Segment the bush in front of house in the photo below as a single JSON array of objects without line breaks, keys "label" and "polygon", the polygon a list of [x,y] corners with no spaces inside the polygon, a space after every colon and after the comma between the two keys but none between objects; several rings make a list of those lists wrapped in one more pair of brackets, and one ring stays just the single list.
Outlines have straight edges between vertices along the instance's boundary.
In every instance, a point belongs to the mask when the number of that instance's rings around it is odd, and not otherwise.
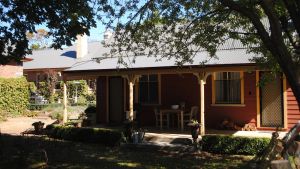
[{"label": "bush in front of house", "polygon": [[93,143],[102,144],[108,146],[114,146],[119,145],[122,139],[122,133],[119,131],[110,129],[96,128],[79,128],[67,126],[50,125],[46,127],[46,129],[48,137],[52,138],[61,139],[65,140],[82,142]]},{"label": "bush in front of house", "polygon": [[30,92],[33,93],[37,91],[37,88],[34,82],[28,82],[28,87]]},{"label": "bush in front of house", "polygon": [[84,112],[87,114],[94,113],[96,113],[96,106],[94,105],[89,105],[85,110]]},{"label": "bush in front of house", "polygon": [[6,121],[7,119],[6,118],[8,117],[9,113],[5,111],[0,109],[0,123],[2,121]]},{"label": "bush in front of house", "polygon": [[202,150],[213,153],[220,154],[230,154],[251,155],[256,155],[262,153],[264,149],[269,145],[270,139],[268,138],[259,138],[239,137],[230,136],[210,135],[206,135],[202,137]]},{"label": "bush in front of house", "polygon": [[49,90],[49,86],[48,86],[47,82],[43,81],[41,82],[39,82],[38,87],[39,85],[37,92],[38,90],[38,93],[48,100],[49,100],[51,93]]},{"label": "bush in front of house", "polygon": [[78,98],[80,96],[86,96],[88,92],[88,86],[86,80],[80,80],[76,81],[67,81],[67,83],[68,97],[71,98],[75,97],[76,93],[76,87],[77,89],[77,94]]},{"label": "bush in front of house", "polygon": [[29,86],[27,80],[23,77],[19,78],[0,78],[0,110],[1,110],[10,114],[8,115],[21,115],[27,108],[27,106],[29,102]]}]

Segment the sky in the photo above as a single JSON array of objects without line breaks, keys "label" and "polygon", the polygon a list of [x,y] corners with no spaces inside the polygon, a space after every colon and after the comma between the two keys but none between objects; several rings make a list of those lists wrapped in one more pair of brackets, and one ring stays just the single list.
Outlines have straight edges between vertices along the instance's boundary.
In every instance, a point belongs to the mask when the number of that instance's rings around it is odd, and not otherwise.
[{"label": "sky", "polygon": [[103,40],[103,36],[105,31],[105,26],[103,25],[98,21],[97,22],[97,27],[95,28],[90,29],[90,33],[89,40],[92,41],[99,41]]}]

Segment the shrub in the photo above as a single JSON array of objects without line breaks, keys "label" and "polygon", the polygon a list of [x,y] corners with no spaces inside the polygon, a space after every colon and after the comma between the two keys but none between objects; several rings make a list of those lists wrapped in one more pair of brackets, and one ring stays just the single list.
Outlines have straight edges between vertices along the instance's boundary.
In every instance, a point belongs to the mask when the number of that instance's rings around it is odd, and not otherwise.
[{"label": "shrub", "polygon": [[45,98],[49,100],[51,93],[48,88],[49,88],[48,84],[45,82],[39,82],[39,86],[38,90],[39,94],[40,94],[45,97]]},{"label": "shrub", "polygon": [[55,119],[59,121],[60,123],[63,119],[63,117],[62,113],[58,112],[54,112],[50,114],[51,119]]},{"label": "shrub", "polygon": [[28,87],[30,92],[33,93],[37,91],[37,88],[34,82],[28,82],[29,86]]},{"label": "shrub", "polygon": [[91,93],[86,95],[86,100],[91,103],[95,102],[96,101],[96,97],[95,93]]},{"label": "shrub", "polygon": [[83,96],[79,96],[77,100],[77,105],[86,105],[87,103],[87,101],[85,97]]},{"label": "shrub", "polygon": [[63,139],[65,140],[82,142],[102,144],[108,146],[114,146],[119,145],[122,139],[122,133],[119,131],[110,129],[96,128],[78,128],[67,126],[60,126],[50,125],[46,127],[46,129],[48,137],[59,139]]},{"label": "shrub", "polygon": [[78,81],[67,81],[67,87],[68,93],[68,97],[71,98],[75,97],[76,93],[76,86],[77,88],[77,96],[86,96],[88,91],[88,86],[86,80],[80,80]]},{"label": "shrub", "polygon": [[6,111],[7,112],[11,114],[9,115],[19,115],[26,109],[29,102],[29,92],[28,88],[29,88],[27,80],[23,77],[21,78],[0,78],[0,110]]},{"label": "shrub", "polygon": [[29,104],[28,107],[29,110],[41,110],[48,106],[48,104]]},{"label": "shrub", "polygon": [[5,111],[0,109],[0,122],[3,121],[5,121],[7,118],[9,114]]},{"label": "shrub", "polygon": [[86,108],[84,112],[87,114],[92,113],[96,113],[96,106],[90,105],[90,106]]},{"label": "shrub", "polygon": [[34,117],[38,116],[39,112],[35,111],[25,110],[22,114],[23,116],[30,117]]},{"label": "shrub", "polygon": [[232,154],[251,155],[255,155],[260,153],[266,148],[270,141],[270,139],[266,138],[258,138],[238,137],[229,136],[211,135],[207,135],[202,137],[202,150],[213,153],[222,154]]}]

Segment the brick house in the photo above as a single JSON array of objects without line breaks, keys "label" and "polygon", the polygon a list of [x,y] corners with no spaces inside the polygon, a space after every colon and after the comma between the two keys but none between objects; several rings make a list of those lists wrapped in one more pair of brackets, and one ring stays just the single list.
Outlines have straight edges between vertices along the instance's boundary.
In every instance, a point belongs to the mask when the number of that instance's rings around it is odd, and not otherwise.
[{"label": "brick house", "polygon": [[0,65],[0,77],[7,78],[14,78],[23,76],[23,62],[27,62],[32,61],[32,59],[26,58],[25,58],[21,60],[21,63],[18,63],[14,61],[12,61],[4,65]]},{"label": "brick house", "polygon": [[[91,78],[97,78],[97,121],[101,124],[121,124],[127,115],[126,112],[130,111],[130,116],[132,116],[135,103],[139,103],[139,119],[142,126],[154,126],[157,120],[154,108],[158,106],[163,107],[170,107],[170,105],[185,103],[187,111],[193,106],[197,106],[199,110],[196,118],[207,128],[217,128],[220,123],[223,119],[230,119],[240,124],[245,124],[249,123],[255,125],[258,130],[274,130],[277,126],[286,130],[290,128],[300,120],[300,115],[299,106],[292,91],[284,75],[278,75],[273,81],[262,87],[258,85],[261,76],[266,72],[261,70],[256,64],[249,60],[257,54],[247,53],[245,49],[231,43],[218,48],[216,54],[219,59],[211,59],[203,65],[198,64],[209,57],[206,51],[200,52],[196,55],[192,64],[186,64],[180,67],[176,66],[174,59],[163,59],[159,61],[152,57],[142,56],[136,57],[135,62],[129,62],[134,58],[128,57],[128,67],[118,64],[118,57],[107,58],[103,57],[100,61],[93,60],[85,63],[78,63],[70,68],[63,71],[63,76],[64,80]],[[105,48],[94,57],[101,57]]]},{"label": "brick house", "polygon": [[[81,62],[85,62],[91,59],[91,57],[95,55],[98,51],[97,51],[100,45],[100,42],[87,42],[87,35],[79,36],[78,34],[76,43],[72,46],[64,48],[61,50],[57,50],[52,48],[48,49],[36,50],[31,53],[33,54],[26,56],[34,61],[24,63],[24,76],[26,76],[27,80],[31,82],[35,82],[37,85],[41,81],[45,81],[50,72],[57,74],[58,79],[60,82],[62,78],[61,76],[61,72],[66,69],[72,67],[76,63]],[[92,87],[94,83],[94,79],[89,79],[88,82],[89,86]]]}]

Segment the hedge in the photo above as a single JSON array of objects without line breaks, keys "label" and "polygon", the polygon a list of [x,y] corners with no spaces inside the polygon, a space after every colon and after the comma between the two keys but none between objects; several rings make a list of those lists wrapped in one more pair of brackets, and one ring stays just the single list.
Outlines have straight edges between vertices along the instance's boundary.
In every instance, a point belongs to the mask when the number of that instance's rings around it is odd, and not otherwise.
[{"label": "hedge", "polygon": [[4,111],[9,112],[9,114],[19,115],[20,114],[27,109],[27,106],[29,102],[29,86],[27,80],[23,77],[21,78],[0,78],[0,109]]},{"label": "hedge", "polygon": [[256,155],[262,153],[264,149],[269,145],[270,139],[268,138],[258,138],[238,137],[229,136],[211,135],[204,135],[202,139],[202,150],[213,153],[220,154],[230,154],[251,155]]},{"label": "hedge", "polygon": [[50,125],[46,127],[46,133],[48,137],[53,138],[66,140],[73,141],[102,144],[108,146],[114,146],[119,145],[122,139],[122,133],[119,131],[110,129],[96,128],[80,128],[65,126]]}]

